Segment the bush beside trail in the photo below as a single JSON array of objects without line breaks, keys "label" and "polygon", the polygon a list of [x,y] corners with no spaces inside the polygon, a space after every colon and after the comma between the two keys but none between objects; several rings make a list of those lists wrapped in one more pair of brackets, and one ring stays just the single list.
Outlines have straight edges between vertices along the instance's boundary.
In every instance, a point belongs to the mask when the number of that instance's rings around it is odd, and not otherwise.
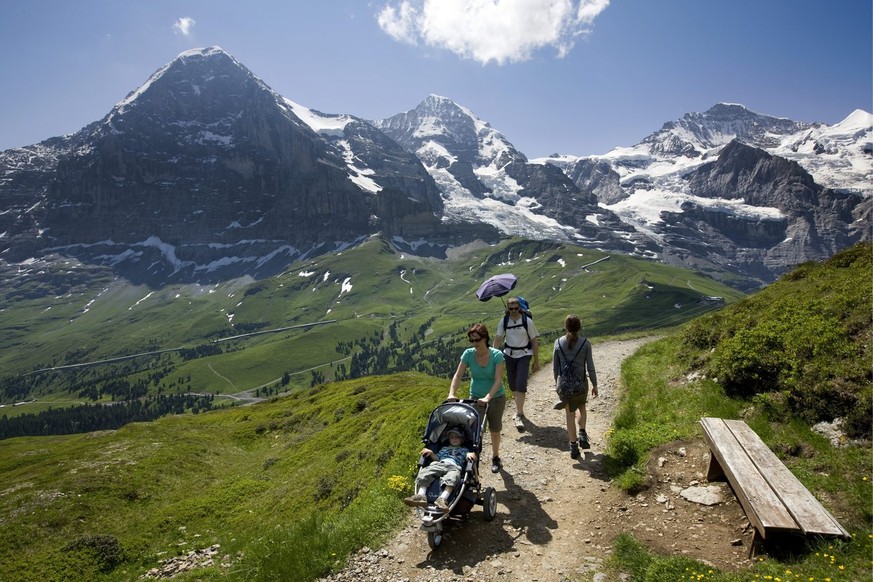
[{"label": "bush beside trail", "polygon": [[873,244],[867,243],[844,251],[823,264],[808,263],[751,297],[689,323],[682,335],[684,358],[704,375],[717,379],[729,396],[754,397],[771,410],[774,419],[789,414],[812,424],[844,417],[843,428],[851,438],[870,438],[872,425],[873,375],[870,346],[873,339],[871,284],[873,280]]}]

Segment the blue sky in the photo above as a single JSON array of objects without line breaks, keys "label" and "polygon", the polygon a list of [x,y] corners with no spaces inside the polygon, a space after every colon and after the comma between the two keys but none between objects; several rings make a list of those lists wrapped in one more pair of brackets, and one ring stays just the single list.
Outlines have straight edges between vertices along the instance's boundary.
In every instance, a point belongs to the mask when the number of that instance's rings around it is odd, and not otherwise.
[{"label": "blue sky", "polygon": [[280,94],[309,108],[377,120],[413,108],[430,93],[450,97],[501,132],[531,159],[554,153],[589,155],[635,144],[667,122],[722,101],[742,104],[755,111],[801,121],[839,122],[856,109],[873,110],[873,2],[866,0],[470,0],[254,0],[248,2],[209,0],[29,0],[0,2],[0,150],[32,144],[53,136],[71,133],[100,118],[163,65],[187,49],[219,45]]}]

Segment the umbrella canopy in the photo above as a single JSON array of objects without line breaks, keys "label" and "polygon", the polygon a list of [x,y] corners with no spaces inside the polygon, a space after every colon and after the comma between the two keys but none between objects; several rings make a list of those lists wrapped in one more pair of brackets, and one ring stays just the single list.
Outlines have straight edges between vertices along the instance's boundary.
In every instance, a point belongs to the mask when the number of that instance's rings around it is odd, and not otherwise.
[{"label": "umbrella canopy", "polygon": [[517,282],[517,277],[510,273],[505,273],[490,277],[482,284],[476,292],[477,298],[481,301],[487,301],[493,297],[500,297],[506,294],[516,286]]}]

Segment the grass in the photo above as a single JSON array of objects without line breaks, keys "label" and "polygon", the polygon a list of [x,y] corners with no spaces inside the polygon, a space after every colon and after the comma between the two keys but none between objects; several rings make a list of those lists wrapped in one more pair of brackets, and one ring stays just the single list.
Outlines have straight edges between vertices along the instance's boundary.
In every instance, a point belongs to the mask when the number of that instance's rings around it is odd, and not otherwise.
[{"label": "grass", "polygon": [[[311,388],[303,373],[292,375],[291,394],[254,405],[129,425],[118,430],[59,437],[19,438],[0,441],[0,557],[4,580],[133,580],[165,559],[219,543],[222,557],[218,564],[180,576],[177,580],[309,580],[341,565],[352,550],[385,538],[406,511],[400,500],[411,485],[419,439],[430,411],[446,394],[447,380],[415,372],[320,384]],[[396,257],[378,240],[359,249],[313,261],[271,280],[153,291],[112,285],[101,295],[94,288],[24,300],[0,310],[0,326],[14,323],[0,353],[0,368],[21,372],[33,366],[171,345],[196,345],[252,324],[268,328],[335,317],[338,324],[230,342],[225,354],[192,360],[164,359],[166,384],[183,378],[202,391],[234,392],[317,366],[327,369],[341,356],[335,349],[338,338],[384,337],[390,323],[399,322],[406,334],[429,324],[431,341],[445,335],[454,358],[459,353],[458,330],[473,321],[498,321],[500,303],[481,304],[470,299],[486,273],[515,271],[525,286],[517,291],[532,300],[538,327],[553,340],[567,312],[580,311],[587,335],[602,337],[626,328],[665,329],[693,316],[701,295],[724,295],[729,303],[740,296],[687,271],[617,256],[586,270],[581,267],[603,256],[599,252],[553,244],[512,241],[451,263]],[[822,496],[855,538],[849,543],[825,544],[794,556],[763,560],[746,573],[721,573],[684,558],[651,555],[628,535],[616,541],[615,564],[638,580],[870,579],[872,458],[867,447],[833,448],[790,411],[775,393],[729,397],[713,378],[689,380],[689,372],[707,370],[705,353],[688,353],[685,327],[645,347],[623,365],[624,397],[609,439],[607,462],[616,482],[630,491],[644,486],[641,469],[650,448],[671,440],[700,437],[697,421],[702,415],[745,418],[815,495]],[[39,385],[39,400],[64,401],[64,376],[54,375]],[[846,324],[863,340],[865,320],[855,318]],[[737,305],[756,319],[754,302]],[[128,372],[132,377],[156,371],[148,366]],[[723,316],[707,321],[717,336]],[[343,281],[351,275],[352,292],[340,292]],[[802,280],[818,279],[809,266]],[[398,276],[402,266],[413,288]],[[834,366],[855,375],[856,366]]]},{"label": "grass", "polygon": [[[363,350],[359,345],[350,353],[338,353],[337,342],[379,338],[376,346],[422,362],[434,361],[436,340],[447,342],[453,355],[462,345],[462,328],[482,320],[495,328],[504,308],[499,298],[483,304],[473,294],[484,279],[500,272],[513,272],[520,278],[516,291],[531,300],[538,327],[545,336],[558,335],[565,315],[577,310],[589,335],[610,335],[624,330],[662,328],[679,324],[711,308],[700,299],[717,294],[732,303],[743,294],[684,269],[569,245],[513,240],[445,261],[395,255],[384,241],[375,238],[353,249],[300,262],[281,275],[260,281],[242,279],[209,286],[182,285],[153,290],[109,279],[102,270],[61,294],[45,280],[42,294],[25,295],[10,292],[0,299],[0,328],[10,331],[0,339],[0,403],[8,416],[39,412],[50,402],[76,401],[80,390],[99,386],[108,378],[147,382],[149,393],[195,392],[228,395],[276,384],[283,376],[291,379],[288,388],[302,388],[338,377],[341,366],[348,371],[351,356]],[[211,347],[220,346],[221,353],[185,360],[176,352],[87,368],[28,375],[34,370],[157,350]],[[268,330],[325,320],[337,322],[310,328],[301,328],[212,344],[217,339],[256,330]],[[411,342],[423,325],[428,334],[419,354],[409,353]],[[396,344],[384,335],[390,324],[401,330]],[[396,372],[391,363],[375,373]]]},{"label": "grass", "polygon": [[816,542],[804,552],[777,560],[767,557],[758,557],[750,570],[738,572],[723,572],[684,556],[661,556],[652,554],[630,534],[622,534],[616,539],[613,552],[608,561],[611,567],[627,574],[632,582],[675,582],[679,581],[730,582],[851,582],[870,579],[872,571],[870,557],[873,552],[873,537],[869,534],[851,542]]},{"label": "grass", "polygon": [[[840,520],[853,537],[851,541],[819,541],[798,549],[792,554],[761,558],[748,572],[724,573],[683,557],[652,555],[629,534],[618,538],[611,564],[617,570],[631,573],[631,580],[659,581],[664,580],[803,580],[808,581],[869,580],[873,572],[871,554],[873,547],[873,457],[870,453],[869,440],[839,448],[811,429],[810,410],[794,410],[789,403],[790,388],[770,385],[771,391],[726,391],[706,363],[713,352],[717,355],[723,342],[732,341],[731,326],[745,329],[768,328],[776,318],[782,326],[793,320],[780,305],[782,301],[806,311],[803,301],[829,304],[826,310],[837,323],[821,344],[852,346],[835,354],[811,340],[810,351],[815,354],[805,368],[839,387],[853,386],[858,368],[847,361],[865,352],[871,328],[869,248],[863,246],[838,256],[832,261],[820,266],[805,265],[800,274],[796,273],[761,293],[711,316],[690,323],[676,333],[646,345],[624,363],[621,376],[626,387],[608,441],[606,465],[617,485],[633,493],[647,487],[644,468],[651,448],[676,440],[703,437],[698,420],[704,416],[744,419],[811,492]],[[697,340],[705,333],[717,338],[699,352],[689,351],[689,335]],[[870,426],[870,401],[863,389],[857,393],[857,406]],[[859,317],[857,311],[859,289],[866,297],[867,313]],[[800,377],[800,389],[816,390],[816,381]],[[796,337],[806,332],[789,327],[783,332]],[[859,262],[846,256],[865,257]],[[760,356],[755,355],[747,361],[758,361]],[[811,282],[817,292],[808,291]],[[840,336],[839,329],[851,330]],[[794,397],[803,402],[803,393]]]},{"label": "grass", "polygon": [[284,572],[285,579],[308,580],[325,572],[352,549],[390,529],[405,512],[402,497],[414,474],[416,456],[427,415],[446,390],[445,382],[415,373],[334,383],[253,406],[189,416],[167,417],[153,423],[128,425],[117,431],[58,437],[22,438],[0,441],[0,474],[4,475],[0,501],[0,561],[4,566],[3,580],[133,580],[163,559],[219,543],[232,566],[210,568],[196,574],[199,580],[221,579],[231,573],[241,580],[281,579],[276,572]]}]

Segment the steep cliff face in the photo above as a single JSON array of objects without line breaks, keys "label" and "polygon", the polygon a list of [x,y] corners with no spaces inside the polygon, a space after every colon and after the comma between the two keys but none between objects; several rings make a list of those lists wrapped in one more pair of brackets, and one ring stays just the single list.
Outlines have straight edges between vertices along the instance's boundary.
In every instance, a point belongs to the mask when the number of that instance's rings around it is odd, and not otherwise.
[{"label": "steep cliff face", "polygon": [[633,146],[586,158],[560,156],[530,161],[500,132],[452,100],[432,94],[413,109],[375,122],[349,115],[321,113],[281,97],[220,48],[189,50],[162,68],[100,120],[75,134],[0,153],[0,269],[53,256],[72,257],[87,265],[107,266],[137,282],[214,281],[242,275],[267,276],[281,271],[297,258],[339,250],[379,232],[404,252],[442,256],[448,247],[479,239],[494,243],[501,235],[548,241],[568,241],[694,267],[746,289],[770,282],[798,262],[824,258],[858,240],[870,239],[873,186],[873,115],[859,110],[834,126],[801,123],[754,113],[739,105],[720,103],[703,113],[688,113]]},{"label": "steep cliff face", "polygon": [[856,220],[854,213],[863,200],[861,196],[834,192],[817,184],[799,164],[734,140],[724,148],[716,161],[704,165],[687,176],[688,186],[697,200],[684,203],[680,212],[665,212],[662,232],[668,236],[671,246],[685,249],[726,270],[753,273],[765,280],[768,274],[808,260],[822,260],[860,240],[863,235],[859,232],[850,233],[850,227]]},{"label": "steep cliff face", "polygon": [[626,198],[628,194],[621,186],[621,177],[607,162],[584,158],[566,168],[567,175],[582,191],[591,191],[596,197],[599,203],[607,205],[614,204]]},{"label": "steep cliff face", "polygon": [[618,251],[654,256],[655,242],[624,223],[612,212],[601,207],[591,189],[578,187],[571,179],[552,164],[532,163],[499,132],[465,108],[444,97],[431,95],[412,110],[373,123],[380,129],[418,157],[441,189],[446,220],[456,223],[480,221],[498,229],[505,235],[580,242]]},{"label": "steep cliff face", "polygon": [[147,84],[118,104],[106,118],[84,130],[78,140],[82,145],[61,158],[48,194],[50,204],[46,211],[50,239],[56,246],[105,240],[136,242],[155,235],[167,244],[233,243],[252,238],[284,239],[294,246],[342,239],[345,232],[365,234],[371,211],[369,197],[349,180],[343,163],[314,133],[285,109],[273,92],[227,54],[215,49],[185,53],[153,76]]},{"label": "steep cliff face", "polygon": [[10,235],[0,240],[7,261],[18,261],[50,249],[88,261],[110,263],[127,276],[150,281],[222,278],[241,274],[266,275],[280,271],[290,261],[307,253],[329,251],[380,231],[388,236],[421,236],[441,229],[439,190],[417,159],[370,125],[359,120],[349,125],[340,143],[317,133],[295,114],[292,106],[221,49],[213,48],[185,52],[115,106],[105,118],[68,137],[2,154],[0,200],[7,211],[0,220]]}]

